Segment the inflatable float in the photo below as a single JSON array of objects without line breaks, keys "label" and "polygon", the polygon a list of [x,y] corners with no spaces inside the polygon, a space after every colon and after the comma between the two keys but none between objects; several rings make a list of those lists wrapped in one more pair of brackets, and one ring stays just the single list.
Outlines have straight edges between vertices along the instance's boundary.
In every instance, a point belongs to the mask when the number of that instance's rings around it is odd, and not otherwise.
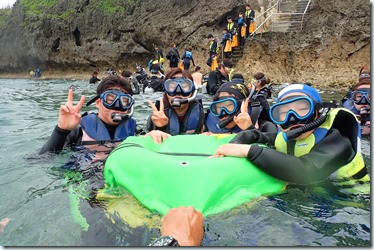
[{"label": "inflatable float", "polygon": [[279,193],[284,190],[286,183],[270,176],[260,170],[245,158],[232,157],[208,158],[215,153],[219,145],[228,143],[235,135],[215,135],[211,136],[201,135],[177,135],[168,138],[161,144],[156,144],[151,137],[131,136],[121,143],[107,158],[104,169],[104,176],[106,183],[106,188],[102,191],[109,193],[120,187],[124,188],[142,204],[152,212],[157,212],[164,216],[170,208],[182,206],[192,206],[197,210],[202,212],[204,216],[215,214],[228,210],[263,195]]}]

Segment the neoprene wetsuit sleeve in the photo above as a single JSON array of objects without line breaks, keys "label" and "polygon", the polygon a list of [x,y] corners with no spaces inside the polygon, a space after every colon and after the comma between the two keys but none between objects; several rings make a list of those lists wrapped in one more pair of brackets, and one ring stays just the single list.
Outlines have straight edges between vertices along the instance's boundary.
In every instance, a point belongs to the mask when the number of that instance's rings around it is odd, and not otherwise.
[{"label": "neoprene wetsuit sleeve", "polygon": [[238,133],[229,143],[240,144],[245,144],[260,143],[270,145],[274,145],[275,138],[277,133],[276,132],[262,132],[256,129],[253,129],[249,130],[244,130]]},{"label": "neoprene wetsuit sleeve", "polygon": [[207,84],[208,90],[208,94],[214,95],[217,91],[219,87],[218,84],[218,78],[215,72],[211,72],[208,77]]},{"label": "neoprene wetsuit sleeve", "polygon": [[330,175],[338,169],[351,161],[355,155],[355,152],[349,139],[341,135],[339,131],[335,129],[331,129],[324,139],[315,145],[308,154],[298,157],[279,152],[273,149],[265,148],[256,145],[252,145],[247,155],[247,159],[256,165],[260,169],[272,176],[287,182],[299,184],[308,184],[325,180]]},{"label": "neoprene wetsuit sleeve", "polygon": [[59,128],[56,124],[56,126],[47,142],[45,143],[39,153],[40,154],[47,152],[57,153],[63,149],[66,144],[69,144],[75,142],[80,142],[81,140],[82,135],[80,127],[76,128],[77,129],[70,131],[71,130],[66,130]]}]

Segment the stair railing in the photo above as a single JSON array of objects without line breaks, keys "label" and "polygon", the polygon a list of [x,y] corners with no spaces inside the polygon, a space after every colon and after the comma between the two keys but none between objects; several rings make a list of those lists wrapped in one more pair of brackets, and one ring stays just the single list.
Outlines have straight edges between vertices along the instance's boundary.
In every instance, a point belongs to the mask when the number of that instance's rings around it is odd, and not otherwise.
[{"label": "stair railing", "polygon": [[311,1],[312,0],[309,0],[305,9],[302,17],[300,30],[302,30],[303,26],[303,23],[304,17],[310,5]]},{"label": "stair railing", "polygon": [[[274,22],[275,17],[279,17],[278,18],[282,16],[289,16],[300,15],[302,16],[301,21],[279,21],[276,23],[296,23],[300,22],[300,31],[302,30],[304,19],[304,17],[310,5],[311,1],[312,0],[309,0],[303,13],[271,13],[261,24],[256,27],[254,31],[250,34],[250,37],[253,37],[258,30],[266,23],[271,19],[273,24]],[[275,4],[259,15],[255,18],[255,20],[271,10],[275,8],[274,7],[278,6],[278,11],[279,9],[279,5],[281,1],[282,0],[278,0]],[[274,31],[273,29],[273,25],[272,27],[272,31]]]}]

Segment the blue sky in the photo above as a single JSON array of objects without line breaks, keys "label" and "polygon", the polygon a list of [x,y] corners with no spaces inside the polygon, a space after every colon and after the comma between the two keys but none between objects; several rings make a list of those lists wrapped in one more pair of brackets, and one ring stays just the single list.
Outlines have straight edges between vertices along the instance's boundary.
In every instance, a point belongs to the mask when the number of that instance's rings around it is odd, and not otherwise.
[{"label": "blue sky", "polygon": [[16,0],[0,0],[0,8],[9,7],[7,6],[12,6]]}]

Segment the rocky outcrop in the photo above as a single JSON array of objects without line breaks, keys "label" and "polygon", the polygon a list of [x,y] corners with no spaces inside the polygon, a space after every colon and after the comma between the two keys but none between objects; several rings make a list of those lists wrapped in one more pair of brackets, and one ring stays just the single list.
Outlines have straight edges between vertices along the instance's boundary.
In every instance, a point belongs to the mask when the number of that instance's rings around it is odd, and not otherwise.
[{"label": "rocky outcrop", "polygon": [[304,28],[300,32],[288,33],[268,33],[258,36],[246,47],[245,55],[238,63],[237,71],[253,73],[259,71],[266,72],[274,82],[292,82],[296,81],[313,83],[317,85],[345,87],[358,81],[358,73],[362,65],[370,65],[370,4],[366,1],[335,1],[313,0],[309,17]]},{"label": "rocky outcrop", "polygon": [[[239,9],[244,9],[244,3],[232,0],[201,1],[195,0],[186,1],[174,0],[80,0],[72,1],[40,0],[39,5],[26,3],[29,1],[17,1],[14,6],[11,15],[0,29],[0,73],[26,71],[37,66],[46,70],[51,69],[69,70],[76,69],[89,71],[94,69],[115,68],[133,68],[136,62],[144,64],[153,57],[153,44],[160,46],[166,53],[171,42],[176,42],[181,51],[187,46],[192,47],[196,62],[208,71],[206,64],[207,46],[206,34],[213,33],[219,40],[226,21],[226,16],[230,14],[236,16]],[[256,71],[264,71],[274,80],[279,82],[302,81],[314,82],[324,84],[351,82],[356,79],[360,66],[370,64],[370,3],[363,0],[338,1],[334,0],[313,0],[309,18],[302,32],[292,33],[271,33],[257,34],[253,40],[247,43],[243,58],[239,60],[236,69],[248,78]],[[273,1],[251,0],[251,5],[258,13],[274,3]]]}]

